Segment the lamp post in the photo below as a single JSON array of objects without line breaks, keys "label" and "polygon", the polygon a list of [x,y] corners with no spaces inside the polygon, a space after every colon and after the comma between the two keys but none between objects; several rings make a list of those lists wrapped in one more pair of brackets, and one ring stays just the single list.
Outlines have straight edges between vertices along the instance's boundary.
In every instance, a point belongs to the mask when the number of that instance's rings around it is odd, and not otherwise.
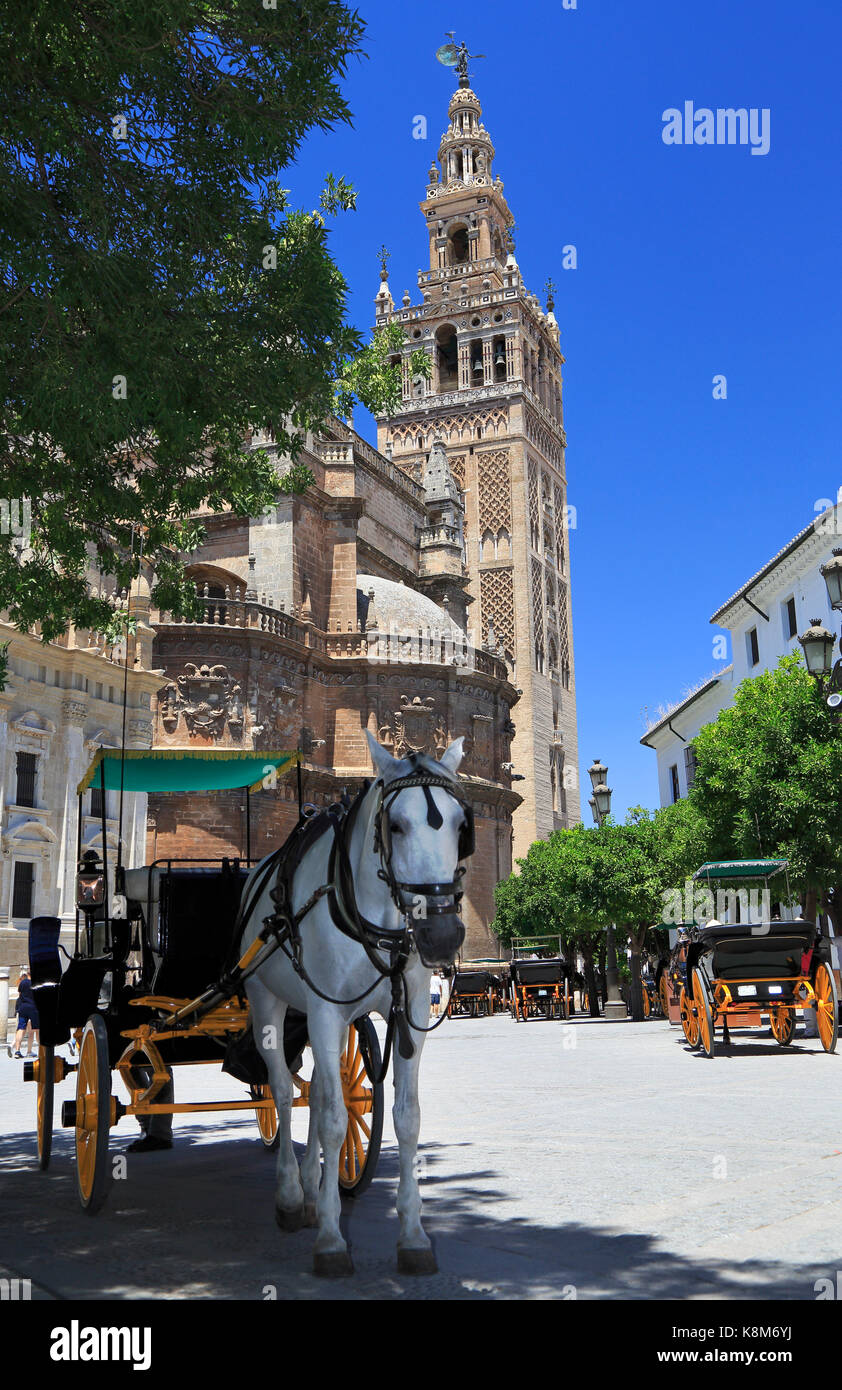
[{"label": "lamp post", "polygon": [[[613,922],[608,924],[606,936],[606,976],[607,996],[603,1014],[603,1021],[628,1021],[628,1012],[620,992],[616,950],[615,929]],[[594,820],[598,827],[602,826],[609,815],[612,791],[607,784],[608,768],[597,758],[588,770],[594,792],[589,802]]]},{"label": "lamp post", "polygon": [[[807,671],[814,677],[829,709],[836,715],[842,714],[842,658],[833,663],[834,636],[822,624],[820,619],[813,618],[806,632],[797,638],[803,649]],[[842,548],[835,548],[830,561],[820,567],[832,609],[837,612],[842,611]]]}]

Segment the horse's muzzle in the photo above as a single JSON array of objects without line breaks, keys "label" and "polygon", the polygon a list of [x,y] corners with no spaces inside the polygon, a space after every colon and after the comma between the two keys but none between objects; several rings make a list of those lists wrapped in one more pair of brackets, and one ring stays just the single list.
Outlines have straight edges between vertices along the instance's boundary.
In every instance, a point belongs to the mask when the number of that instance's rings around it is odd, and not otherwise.
[{"label": "horse's muzzle", "polygon": [[461,918],[455,913],[442,913],[414,923],[413,934],[422,963],[429,968],[448,966],[453,964],[465,938],[466,930]]}]

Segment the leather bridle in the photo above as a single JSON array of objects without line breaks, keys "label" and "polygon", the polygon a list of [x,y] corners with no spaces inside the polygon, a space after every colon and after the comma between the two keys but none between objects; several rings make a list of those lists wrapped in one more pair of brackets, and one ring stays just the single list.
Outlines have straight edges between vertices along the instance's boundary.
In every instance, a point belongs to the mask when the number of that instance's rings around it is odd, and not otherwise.
[{"label": "leather bridle", "polygon": [[[409,757],[412,772],[384,784],[381,780],[376,784],[379,800],[374,817],[374,852],[379,853],[381,864],[378,875],[388,886],[393,901],[402,915],[426,917],[457,913],[464,893],[462,883],[466,870],[463,861],[473,854],[475,847],[474,813],[470,804],[459,792],[456,779],[425,765],[417,754]],[[404,790],[418,788],[424,791],[427,804],[427,824],[435,829],[441,828],[443,820],[430,792],[433,787],[441,788],[461,805],[465,819],[459,833],[458,850],[458,864],[453,880],[448,882],[416,883],[397,879],[392,864],[392,840],[390,818],[395,798]],[[424,902],[423,910],[418,913],[421,898]]]}]

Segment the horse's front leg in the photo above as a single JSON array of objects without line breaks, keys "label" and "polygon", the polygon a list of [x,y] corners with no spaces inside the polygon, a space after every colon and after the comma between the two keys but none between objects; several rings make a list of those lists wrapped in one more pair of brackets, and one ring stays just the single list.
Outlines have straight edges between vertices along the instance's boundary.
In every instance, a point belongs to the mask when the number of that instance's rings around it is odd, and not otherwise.
[{"label": "horse's front leg", "polygon": [[322,1175],[316,1206],[318,1231],[314,1249],[314,1274],[324,1277],[341,1277],[353,1274],[352,1260],[339,1226],[341,1207],[339,1183],[339,1159],[341,1147],[346,1134],[348,1121],[341,1080],[340,1055],[347,1033],[347,1027],[338,1016],[325,1013],[312,1022],[310,1037],[317,1083],[316,1118],[323,1159]]},{"label": "horse's front leg", "polygon": [[[421,1203],[417,1167],[417,1148],[420,1129],[420,1107],[418,1097],[418,1078],[424,1038],[414,1032],[415,1052],[412,1058],[403,1059],[396,1048],[394,1059],[394,1090],[393,1120],[399,1147],[399,1179],[397,1203],[399,1222],[398,1255],[398,1271],[407,1274],[432,1274],[437,1272],[437,1265],[430,1241],[421,1224]],[[420,1008],[419,1000],[415,999],[411,1014]]]},{"label": "horse's front leg", "polygon": [[321,1168],[321,1149],[319,1139],[318,1115],[319,1111],[318,1072],[314,1065],[310,1081],[308,1102],[309,1108],[308,1139],[305,1153],[300,1165],[300,1174],[304,1195],[304,1216],[306,1226],[315,1226],[317,1222],[317,1207],[319,1183]]},{"label": "horse's front leg", "polygon": [[291,1135],[291,1109],[293,1094],[293,1080],[286,1063],[284,1048],[284,1026],[287,1006],[255,978],[247,984],[254,1035],[267,1067],[270,1086],[278,1113],[279,1125],[279,1140],[275,1210],[277,1224],[283,1231],[296,1231],[305,1224],[304,1197]]}]

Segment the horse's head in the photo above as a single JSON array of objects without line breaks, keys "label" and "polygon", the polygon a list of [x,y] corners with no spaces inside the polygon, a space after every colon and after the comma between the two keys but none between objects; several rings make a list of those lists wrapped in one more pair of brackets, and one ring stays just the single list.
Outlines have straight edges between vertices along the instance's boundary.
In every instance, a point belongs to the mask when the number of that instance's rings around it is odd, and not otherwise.
[{"label": "horse's head", "polygon": [[396,760],[368,733],[370,750],[378,777],[379,800],[374,831],[374,847],[382,862],[381,873],[398,908],[407,915],[419,954],[427,967],[452,965],[465,937],[465,928],[458,911],[462,895],[460,862],[474,852],[473,815],[469,804],[462,798],[456,773],[462,758],[462,738],[455,739],[438,762],[424,755]]}]

